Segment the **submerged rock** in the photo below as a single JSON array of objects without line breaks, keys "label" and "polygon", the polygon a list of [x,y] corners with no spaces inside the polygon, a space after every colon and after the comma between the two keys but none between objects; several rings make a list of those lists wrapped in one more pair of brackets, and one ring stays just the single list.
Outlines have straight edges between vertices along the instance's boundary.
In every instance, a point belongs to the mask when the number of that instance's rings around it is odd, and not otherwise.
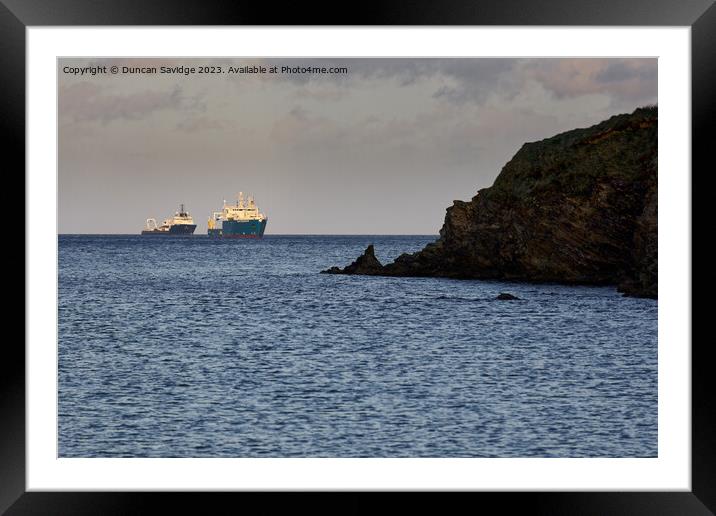
[{"label": "submerged rock", "polygon": [[501,293],[494,299],[499,300],[519,300],[520,298],[511,294],[507,293]]},{"label": "submerged rock", "polygon": [[469,201],[456,201],[447,211],[439,239],[418,252],[399,256],[394,262],[381,266],[374,256],[372,246],[355,262],[344,269],[332,268],[325,272],[395,276],[427,276],[474,279],[493,279],[599,285],[615,285],[627,295],[657,298],[657,148],[658,112],[656,107],[639,108],[631,114],[618,115],[589,128],[572,130],[538,142],[525,144],[503,168],[492,186],[481,190]]}]

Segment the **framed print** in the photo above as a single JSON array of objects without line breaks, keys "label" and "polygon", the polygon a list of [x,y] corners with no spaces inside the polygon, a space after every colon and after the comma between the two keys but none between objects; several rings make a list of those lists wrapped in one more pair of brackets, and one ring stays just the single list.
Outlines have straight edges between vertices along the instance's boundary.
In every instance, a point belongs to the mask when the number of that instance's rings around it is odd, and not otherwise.
[{"label": "framed print", "polygon": [[515,3],[400,6],[356,14],[349,26],[327,14],[157,2],[145,6],[5,1],[2,7],[3,101],[9,146],[26,169],[26,342],[3,386],[5,421],[0,506],[9,513],[126,513],[151,500],[187,508],[186,495],[149,492],[203,492],[189,503],[213,504],[211,492],[352,491],[346,509],[365,509],[371,491],[459,491],[537,513],[708,514],[715,509],[712,412],[702,343],[692,337],[691,170],[705,166],[708,128],[712,125],[716,10],[711,3],[634,2],[628,11],[614,4],[550,5],[534,10]]}]

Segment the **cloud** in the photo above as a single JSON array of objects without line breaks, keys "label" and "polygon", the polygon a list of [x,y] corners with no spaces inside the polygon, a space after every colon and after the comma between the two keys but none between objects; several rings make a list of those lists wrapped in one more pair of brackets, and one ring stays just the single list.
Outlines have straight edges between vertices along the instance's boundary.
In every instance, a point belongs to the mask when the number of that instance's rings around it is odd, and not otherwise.
[{"label": "cloud", "polygon": [[314,115],[300,106],[296,106],[285,115],[276,120],[272,125],[270,135],[277,143],[294,147],[332,147],[345,136],[345,131],[335,122],[325,117]]},{"label": "cloud", "polygon": [[298,98],[302,98],[320,101],[337,101],[342,99],[346,96],[350,94],[350,90],[346,87],[345,83],[339,84],[332,82],[324,82],[314,81],[310,84],[304,84],[296,86],[295,95]]},{"label": "cloud", "polygon": [[180,88],[176,87],[168,91],[147,90],[123,95],[106,93],[103,87],[95,83],[81,82],[59,87],[58,104],[59,116],[76,122],[87,121],[99,121],[105,124],[115,120],[136,120],[141,119],[156,111],[176,109],[194,110],[201,109],[202,105],[199,99],[195,97],[184,97]]},{"label": "cloud", "polygon": [[235,124],[233,122],[226,120],[214,119],[204,116],[193,116],[195,117],[190,117],[177,123],[176,128],[187,133],[192,133],[209,130],[220,131],[233,128]]},{"label": "cloud", "polygon": [[265,80],[281,80],[300,85],[297,95],[324,100],[338,100],[350,93],[350,87],[364,81],[391,81],[401,87],[413,85],[421,81],[435,81],[443,83],[433,91],[433,98],[459,104],[468,102],[480,104],[492,97],[510,99],[519,94],[530,81],[536,82],[558,98],[595,94],[612,96],[616,101],[646,99],[657,95],[657,59],[586,58],[538,59],[482,58],[447,58],[397,59],[330,58],[326,59],[272,59],[258,60],[266,65],[348,67],[349,74],[312,75],[308,74],[286,74],[260,77]]},{"label": "cloud", "polygon": [[606,94],[617,100],[638,100],[657,96],[657,59],[539,59],[537,60],[525,60],[522,66],[522,72],[526,78],[537,81],[559,98],[595,94]]},{"label": "cloud", "polygon": [[[209,64],[225,66],[238,66],[262,64],[266,66],[348,67],[348,74],[224,74],[219,82],[232,84],[244,91],[248,84],[256,85],[289,86],[284,92],[296,101],[339,103],[363,91],[376,87],[408,88],[413,87],[428,88],[428,99],[456,105],[484,105],[509,102],[536,83],[557,99],[570,99],[590,95],[604,95],[616,107],[656,101],[657,91],[657,59],[546,58],[542,59],[490,58],[423,58],[415,59],[393,58],[299,58],[233,59],[229,58],[191,59],[169,58],[155,59],[126,58],[83,61],[82,64],[129,66],[196,66]],[[160,110],[207,112],[207,102],[216,104],[217,76],[172,77],[159,75],[150,79],[151,90],[129,92],[140,83],[125,77],[127,88],[113,95],[95,85],[101,84],[108,88],[126,88],[114,78],[94,78],[92,83],[76,83],[60,74],[60,114],[78,121],[100,120],[105,124],[117,119],[135,120]],[[191,131],[195,124],[187,120],[180,129]],[[185,91],[196,91],[198,87],[200,92],[190,97]]]}]

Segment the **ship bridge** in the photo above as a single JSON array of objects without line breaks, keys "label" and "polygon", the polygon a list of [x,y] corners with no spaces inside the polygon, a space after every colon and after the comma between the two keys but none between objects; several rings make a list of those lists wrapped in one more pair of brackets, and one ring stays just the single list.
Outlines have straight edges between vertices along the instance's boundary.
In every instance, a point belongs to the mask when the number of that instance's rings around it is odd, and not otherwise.
[{"label": "ship bridge", "polygon": [[260,213],[256,204],[253,196],[249,196],[246,200],[242,191],[238,193],[236,204],[227,204],[225,201],[221,212],[213,212],[213,220],[232,221],[230,220],[241,221],[247,221],[256,220],[261,221],[265,219],[264,214]]}]

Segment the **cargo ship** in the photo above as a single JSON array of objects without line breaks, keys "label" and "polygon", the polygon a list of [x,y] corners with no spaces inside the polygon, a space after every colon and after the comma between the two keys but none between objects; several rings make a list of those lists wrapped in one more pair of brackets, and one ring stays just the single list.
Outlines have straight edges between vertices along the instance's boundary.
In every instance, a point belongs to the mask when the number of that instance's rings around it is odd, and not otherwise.
[{"label": "cargo ship", "polygon": [[145,229],[140,233],[143,235],[192,235],[196,227],[192,217],[184,210],[184,204],[181,204],[179,209],[172,218],[165,219],[160,227],[154,218],[147,219]]},{"label": "cargo ship", "polygon": [[235,204],[227,204],[225,200],[222,211],[213,213],[212,217],[208,221],[208,235],[212,237],[231,238],[262,238],[267,224],[267,218],[264,214],[260,213],[252,195],[245,202],[243,192],[240,192]]}]

